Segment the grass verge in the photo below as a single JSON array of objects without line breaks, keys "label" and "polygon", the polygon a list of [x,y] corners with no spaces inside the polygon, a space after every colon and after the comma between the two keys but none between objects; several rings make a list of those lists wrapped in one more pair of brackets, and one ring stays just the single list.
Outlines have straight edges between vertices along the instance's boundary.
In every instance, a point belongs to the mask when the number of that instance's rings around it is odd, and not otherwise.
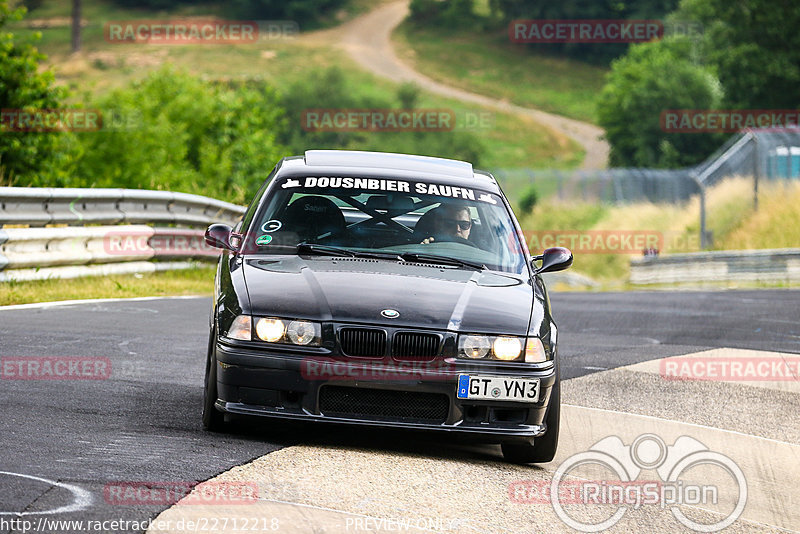
[{"label": "grass verge", "polygon": [[98,277],[91,277],[63,280],[59,279],[19,282],[0,282],[0,305],[8,305],[66,300],[106,298],[122,298],[160,296],[201,295],[211,295],[213,291],[213,284],[215,269],[211,267],[202,267],[194,269],[182,270],[136,275],[125,275]]},{"label": "grass verge", "polygon": [[440,82],[522,106],[535,108],[592,123],[596,122],[595,110],[596,100],[604,83],[606,69],[574,60],[531,53],[529,47],[509,42],[506,31],[487,33],[474,31],[416,27],[406,21],[398,27],[393,36],[399,54],[423,73]]},{"label": "grass verge", "polygon": [[[380,79],[364,71],[343,52],[329,43],[310,36],[240,45],[179,45],[115,44],[106,42],[103,36],[103,21],[168,17],[176,15],[198,15],[203,6],[189,6],[178,13],[111,8],[105,1],[87,0],[84,7],[84,15],[89,24],[84,30],[83,50],[77,54],[69,54],[69,25],[41,29],[42,39],[38,46],[49,57],[47,64],[54,69],[58,83],[65,84],[71,91],[71,103],[90,102],[93,98],[136,81],[165,64],[171,64],[203,78],[220,80],[261,78],[267,80],[281,92],[285,92],[295,83],[307,81],[311,71],[336,66],[340,68],[351,87],[361,95],[396,100],[397,84]],[[584,153],[577,143],[528,119],[509,114],[504,114],[423,92],[417,104],[421,107],[453,109],[457,118],[486,112],[493,118],[488,128],[464,128],[479,138],[485,148],[480,167],[487,169],[517,167],[575,168],[582,160]],[[46,0],[41,7],[30,14],[13,30],[21,35],[35,31],[27,26],[27,19],[63,16],[68,12],[51,0]],[[345,18],[367,9],[363,0],[355,0]],[[380,132],[374,132],[374,145],[380,146],[379,150],[392,151],[391,143],[381,143]],[[209,11],[219,14],[213,7]]]},{"label": "grass verge", "polygon": [[[800,183],[772,183],[762,184],[759,200],[759,210],[754,212],[752,197],[752,180],[747,178],[735,178],[721,182],[707,192],[707,228],[715,233],[713,250],[741,250],[797,247],[800,239]],[[571,231],[576,234],[585,231],[639,232],[658,233],[662,238],[660,250],[661,254],[699,252],[699,198],[694,198],[683,205],[641,203],[625,205],[565,204],[551,199],[538,205],[528,214],[520,214],[520,222],[525,233]],[[634,286],[627,283],[630,272],[630,259],[640,255],[593,253],[576,253],[572,270],[599,282],[598,290],[657,289],[652,286]],[[687,285],[680,288],[796,287],[798,284],[747,282],[725,282]],[[531,253],[537,253],[536,247],[531,246]],[[566,286],[559,286],[559,290],[568,290]]]}]

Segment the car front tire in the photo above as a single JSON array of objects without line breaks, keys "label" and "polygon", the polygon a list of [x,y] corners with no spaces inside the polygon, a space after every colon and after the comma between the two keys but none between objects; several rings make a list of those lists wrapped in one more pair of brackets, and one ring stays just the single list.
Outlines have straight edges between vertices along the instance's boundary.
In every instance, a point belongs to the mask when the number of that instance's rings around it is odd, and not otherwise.
[{"label": "car front tire", "polygon": [[501,445],[503,456],[506,461],[519,464],[538,463],[544,463],[552,461],[557,451],[560,420],[560,380],[557,379],[552,390],[548,412],[545,420],[547,429],[544,436],[535,439],[533,444],[525,443],[505,443]]},{"label": "car front tire", "polygon": [[225,426],[224,414],[216,409],[215,404],[218,396],[217,391],[217,364],[215,350],[215,330],[210,331],[205,379],[202,419],[203,428],[208,431],[215,432],[220,432],[224,430]]}]

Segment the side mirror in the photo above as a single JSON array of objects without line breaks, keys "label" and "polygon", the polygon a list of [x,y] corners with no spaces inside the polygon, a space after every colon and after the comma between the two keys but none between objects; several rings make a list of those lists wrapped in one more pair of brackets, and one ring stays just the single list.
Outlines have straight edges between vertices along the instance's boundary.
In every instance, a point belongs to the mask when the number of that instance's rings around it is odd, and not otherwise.
[{"label": "side mirror", "polygon": [[231,241],[232,229],[229,225],[221,223],[216,223],[209,226],[205,233],[205,241],[209,246],[217,248],[235,251],[238,247]]},{"label": "side mirror", "polygon": [[573,255],[569,249],[561,247],[553,247],[545,250],[542,255],[533,258],[534,261],[541,259],[542,263],[540,267],[533,266],[535,274],[562,271],[570,267],[573,262]]}]

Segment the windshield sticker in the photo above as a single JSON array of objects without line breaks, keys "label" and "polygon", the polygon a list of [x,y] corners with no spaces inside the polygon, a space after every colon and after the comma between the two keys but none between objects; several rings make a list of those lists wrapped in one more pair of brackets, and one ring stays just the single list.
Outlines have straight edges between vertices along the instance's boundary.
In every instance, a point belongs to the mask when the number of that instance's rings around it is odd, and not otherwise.
[{"label": "windshield sticker", "polygon": [[265,245],[269,244],[272,240],[272,236],[267,234],[268,235],[264,235],[260,236],[256,239],[256,245]]},{"label": "windshield sticker", "polygon": [[[476,192],[470,188],[430,183],[417,182],[389,179],[341,177],[306,177],[302,183],[302,187],[309,188],[354,189],[412,193],[455,198],[460,198],[466,200],[476,200]],[[478,200],[493,204],[497,203],[490,194],[483,193],[478,196]],[[282,186],[283,188],[300,187],[300,180],[289,179]]]},{"label": "windshield sticker", "polygon": [[265,222],[261,227],[262,232],[266,233],[270,233],[279,230],[282,226],[281,221],[273,219]]}]

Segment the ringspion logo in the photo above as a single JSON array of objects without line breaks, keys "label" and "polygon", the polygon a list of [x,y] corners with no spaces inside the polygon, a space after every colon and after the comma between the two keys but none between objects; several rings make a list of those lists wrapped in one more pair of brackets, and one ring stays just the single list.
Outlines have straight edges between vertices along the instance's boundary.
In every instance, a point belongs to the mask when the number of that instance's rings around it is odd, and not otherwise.
[{"label": "ringspion logo", "polygon": [[[559,465],[547,487],[539,481],[516,481],[509,486],[509,500],[520,504],[540,503],[547,497],[556,514],[566,525],[580,532],[600,532],[616,525],[629,510],[649,506],[667,510],[684,527],[699,532],[715,532],[728,527],[740,517],[744,510],[748,494],[747,481],[741,468],[728,456],[711,450],[701,442],[689,436],[679,436],[671,446],[656,434],[641,434],[628,445],[618,436],[609,436],[597,442],[586,451],[572,455]],[[707,523],[700,517],[686,516],[684,506],[700,507],[713,513]],[[640,477],[645,472],[655,472],[658,478]],[[598,479],[598,473],[608,474]]]}]

